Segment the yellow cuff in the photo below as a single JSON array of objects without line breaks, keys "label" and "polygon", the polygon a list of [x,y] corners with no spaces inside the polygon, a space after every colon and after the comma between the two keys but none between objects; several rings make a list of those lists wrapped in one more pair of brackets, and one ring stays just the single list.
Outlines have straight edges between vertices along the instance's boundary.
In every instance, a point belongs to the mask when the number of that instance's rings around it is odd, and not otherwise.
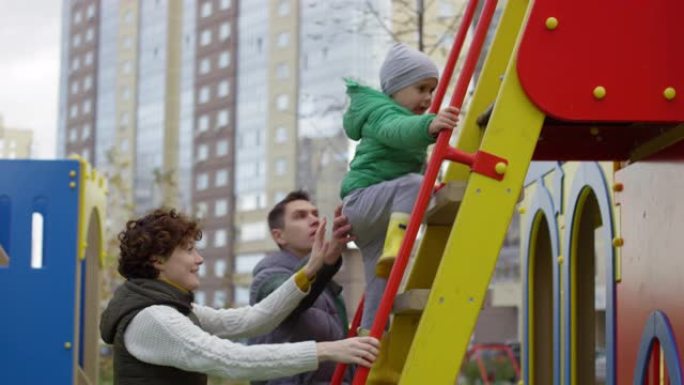
[{"label": "yellow cuff", "polygon": [[295,272],[294,279],[295,283],[300,290],[304,292],[308,292],[311,286],[311,284],[315,279],[315,275],[314,278],[310,280],[305,273],[303,268],[296,273]]}]

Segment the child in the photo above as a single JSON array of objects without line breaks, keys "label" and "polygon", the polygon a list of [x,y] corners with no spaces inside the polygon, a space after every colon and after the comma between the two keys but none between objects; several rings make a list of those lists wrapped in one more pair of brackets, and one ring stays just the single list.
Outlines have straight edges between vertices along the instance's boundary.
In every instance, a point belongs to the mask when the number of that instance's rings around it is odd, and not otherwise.
[{"label": "child", "polygon": [[366,285],[364,310],[361,325],[361,329],[370,329],[382,296],[388,275],[401,245],[409,217],[421,185],[427,147],[434,142],[437,135],[441,130],[453,128],[457,123],[459,110],[453,107],[444,108],[438,115],[424,114],[430,106],[433,92],[438,83],[438,69],[425,54],[401,44],[395,44],[389,51],[380,71],[382,93],[348,80],[347,92],[351,99],[350,105],[344,116],[344,128],[349,138],[360,141],[348,172],[342,182],[343,213],[348,218],[364,259]]}]

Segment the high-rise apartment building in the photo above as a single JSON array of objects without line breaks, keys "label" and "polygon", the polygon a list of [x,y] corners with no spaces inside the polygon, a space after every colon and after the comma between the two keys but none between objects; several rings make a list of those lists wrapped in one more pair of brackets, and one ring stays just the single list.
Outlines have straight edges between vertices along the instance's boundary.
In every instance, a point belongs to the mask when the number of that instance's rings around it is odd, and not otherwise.
[{"label": "high-rise apartment building", "polygon": [[276,250],[276,246],[271,239],[266,219],[269,208],[288,192],[296,188],[297,120],[296,114],[298,89],[299,15],[299,2],[291,0],[257,0],[240,2],[239,18],[237,116],[235,175],[236,210],[235,219],[235,300],[238,305],[248,302],[248,287],[253,266],[270,251]]},{"label": "high-rise apartment building", "polygon": [[[196,294],[197,299],[216,307],[223,307],[232,302],[232,285],[234,230],[233,226],[234,198],[235,115],[236,81],[235,75],[236,29],[237,4],[229,0],[202,0],[197,3],[196,22],[196,36],[194,76],[194,124],[193,138],[194,160],[186,164],[193,164],[192,200],[196,215],[202,218],[203,229],[202,254],[205,259],[201,272],[202,288]],[[188,93],[189,100],[192,94]]]},{"label": "high-rise apartment building", "polygon": [[59,140],[58,153],[63,154],[78,153],[88,160],[93,160],[95,149],[95,128],[98,66],[99,18],[99,0],[64,1],[63,22],[62,62],[60,115],[58,139]]},{"label": "high-rise apartment building", "polygon": [[[234,70],[231,62],[235,49],[235,6],[228,0],[141,1],[137,0],[104,1],[92,0],[64,0],[62,70],[58,153],[63,156],[73,153],[80,154],[109,177],[109,232],[112,237],[122,228],[126,220],[160,206],[174,207],[202,218],[206,236],[200,245],[206,262],[202,271],[203,291],[197,293],[197,301],[220,307],[230,304],[229,279],[232,265],[232,188]],[[116,248],[110,246],[109,253],[116,254]]]}]

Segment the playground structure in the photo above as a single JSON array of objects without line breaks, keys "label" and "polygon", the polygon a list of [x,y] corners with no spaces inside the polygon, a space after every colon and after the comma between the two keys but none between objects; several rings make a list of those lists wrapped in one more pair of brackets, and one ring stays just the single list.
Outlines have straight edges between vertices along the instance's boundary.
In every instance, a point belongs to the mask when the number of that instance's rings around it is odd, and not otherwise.
[{"label": "playground structure", "polygon": [[18,161],[0,160],[0,289],[4,294],[0,303],[4,309],[0,324],[0,384],[33,384],[88,385],[97,383],[98,367],[99,278],[104,259],[105,180],[82,159],[51,161]]},{"label": "playground structure", "polygon": [[[454,148],[449,146],[449,133],[441,133],[432,155],[424,183],[371,334],[380,337],[391,310],[396,312],[382,348],[390,353],[370,371],[359,369],[353,383],[453,384],[479,314],[511,216],[517,207],[522,215],[525,300],[522,363],[523,384],[594,385],[594,362],[597,334],[604,336],[606,360],[606,384],[682,384],[681,348],[684,344],[684,311],[674,294],[684,286],[684,267],[676,252],[684,248],[678,225],[684,224],[684,208],[679,197],[684,190],[684,103],[676,93],[684,90],[684,26],[680,21],[684,4],[675,0],[575,2],[507,0]],[[84,161],[74,160],[55,161],[0,161],[0,288],[6,293],[1,303],[7,314],[0,321],[0,382],[4,384],[95,384],[97,376],[97,340],[98,274],[103,258],[104,181]],[[496,0],[485,0],[466,60],[449,104],[461,107],[496,6]],[[437,111],[479,2],[471,0],[468,6],[431,111]],[[426,228],[403,292],[396,297],[423,216]],[[452,160],[442,178],[445,185],[429,202],[443,160]],[[603,329],[596,330],[595,298],[603,292]],[[478,127],[477,117],[494,105],[485,128]],[[603,289],[596,290],[596,272],[602,272]],[[532,160],[548,161],[528,173]]]},{"label": "playground structure", "polygon": [[[518,206],[522,217],[524,300],[522,384],[596,385],[596,348],[605,349],[605,384],[683,384],[680,351],[684,336],[684,313],[673,296],[684,283],[684,269],[675,252],[684,247],[677,225],[684,225],[684,207],[677,196],[684,192],[684,104],[678,94],[684,87],[684,27],[676,18],[684,12],[684,4],[673,0],[620,2],[616,0],[563,2],[552,0],[523,1],[509,0],[505,5],[454,147],[449,145],[450,132],[440,133],[425,174],[425,179],[370,334],[383,340],[383,353],[371,370],[357,369],[353,384],[453,384],[474,329],[510,219]],[[460,108],[498,1],[485,0],[461,71],[449,104]],[[437,112],[479,2],[471,0],[468,4],[430,111]],[[399,290],[421,224],[425,231],[401,294]],[[445,184],[433,197],[433,188],[443,161],[450,160],[441,181]],[[532,161],[549,161],[533,168],[525,181]],[[390,315],[394,313],[389,331],[382,333]],[[595,311],[596,301],[603,303],[601,311]],[[517,202],[524,186],[525,199]]]}]

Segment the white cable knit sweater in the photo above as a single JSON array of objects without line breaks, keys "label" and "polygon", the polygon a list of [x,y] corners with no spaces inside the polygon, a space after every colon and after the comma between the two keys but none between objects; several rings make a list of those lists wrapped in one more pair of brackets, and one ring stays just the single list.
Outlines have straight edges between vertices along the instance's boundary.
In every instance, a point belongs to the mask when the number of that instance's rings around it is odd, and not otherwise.
[{"label": "white cable knit sweater", "polygon": [[202,372],[227,378],[245,380],[262,380],[283,377],[317,369],[318,365],[316,345],[314,341],[295,343],[247,346],[225,339],[250,337],[269,332],[282,322],[298,304],[306,294],[299,289],[292,278],[258,304],[234,309],[218,309],[193,304],[193,311],[197,316],[202,326],[198,327],[187,317],[172,307],[163,305],[150,306],[139,312],[130,323],[124,334],[124,344],[131,355],[146,363],[173,367],[192,372]]}]

